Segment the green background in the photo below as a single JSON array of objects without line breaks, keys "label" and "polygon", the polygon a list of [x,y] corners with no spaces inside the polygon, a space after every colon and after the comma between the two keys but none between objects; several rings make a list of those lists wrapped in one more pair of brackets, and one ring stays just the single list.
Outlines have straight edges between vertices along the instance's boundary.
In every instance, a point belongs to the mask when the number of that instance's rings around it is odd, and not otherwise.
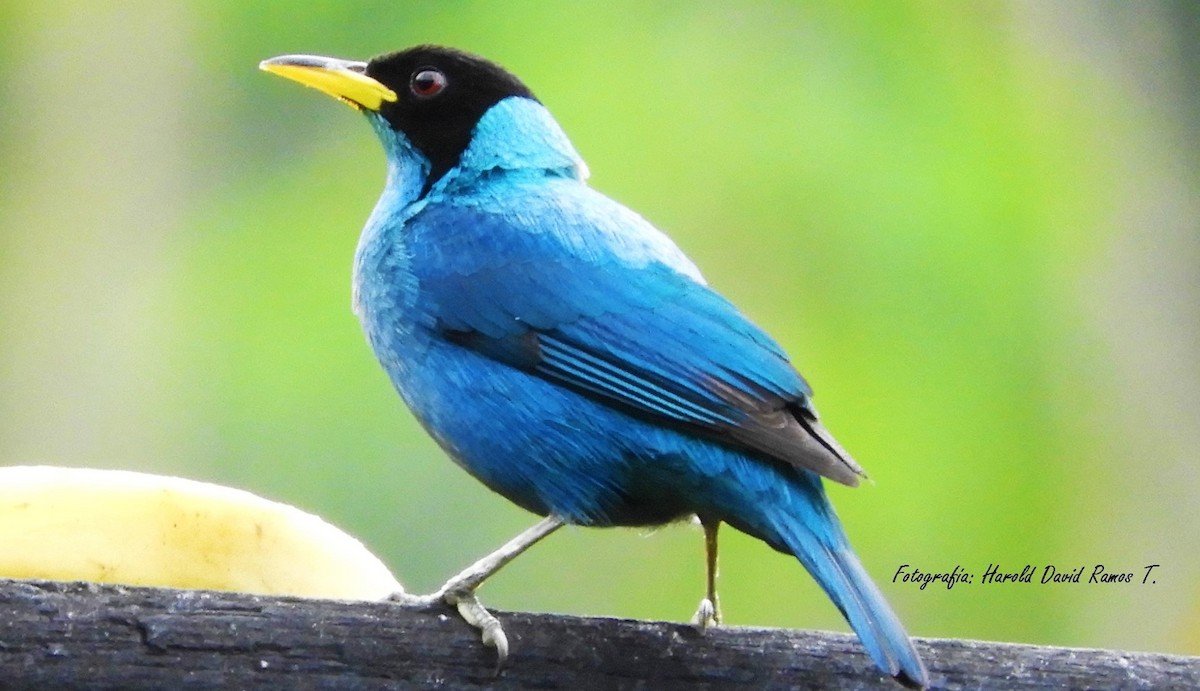
[{"label": "green background", "polygon": [[[237,486],[314,511],[365,540],[413,591],[426,591],[533,521],[450,464],[410,417],[371,356],[349,309],[349,268],[357,234],[381,187],[384,164],[371,130],[349,108],[255,69],[263,57],[300,52],[360,58],[426,41],[482,52],[520,75],[552,110],[591,167],[593,185],[640,212],[674,237],[716,286],[782,342],[814,386],[826,422],[871,474],[874,484],[830,493],[863,560],[914,635],[1200,653],[1200,468],[1195,461],[1200,441],[1200,101],[1200,11],[1195,3],[645,3],[488,3],[8,2],[0,13],[0,462],[120,467],[176,474]],[[683,620],[702,594],[702,535],[692,527],[651,531],[567,529],[505,570],[481,593],[493,607]],[[721,593],[728,623],[842,629],[847,627],[795,561],[728,530],[723,537]],[[979,577],[990,563],[1134,571],[1157,562],[1156,584],[915,587],[890,581],[901,563],[936,572],[960,566]]]}]

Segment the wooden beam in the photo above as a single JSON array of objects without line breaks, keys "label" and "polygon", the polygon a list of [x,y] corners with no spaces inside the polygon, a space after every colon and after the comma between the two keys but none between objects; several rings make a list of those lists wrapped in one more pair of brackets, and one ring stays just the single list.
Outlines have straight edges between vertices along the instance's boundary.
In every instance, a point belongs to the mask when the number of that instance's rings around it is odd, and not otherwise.
[{"label": "wooden beam", "polygon": [[[513,646],[509,664],[499,677],[493,677],[495,652],[480,645],[478,633],[445,607],[412,608],[386,603],[338,602],[222,593],[83,584],[0,580],[0,687],[55,689],[378,689],[426,687],[449,689],[762,689],[766,688],[899,689],[899,685],[877,672],[854,636],[836,633],[722,626],[702,636],[688,624],[498,612]],[[962,640],[917,639],[935,688],[1122,688],[1139,689],[1200,688],[1200,658],[1105,650],[1056,648]]]}]

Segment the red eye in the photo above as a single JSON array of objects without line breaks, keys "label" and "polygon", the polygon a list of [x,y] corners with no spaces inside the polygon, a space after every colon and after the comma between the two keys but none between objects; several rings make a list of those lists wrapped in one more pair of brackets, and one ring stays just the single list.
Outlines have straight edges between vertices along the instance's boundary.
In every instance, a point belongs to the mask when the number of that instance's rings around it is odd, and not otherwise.
[{"label": "red eye", "polygon": [[431,98],[439,94],[447,85],[447,80],[443,72],[433,68],[423,68],[413,74],[410,81],[410,91],[417,97],[423,99]]}]

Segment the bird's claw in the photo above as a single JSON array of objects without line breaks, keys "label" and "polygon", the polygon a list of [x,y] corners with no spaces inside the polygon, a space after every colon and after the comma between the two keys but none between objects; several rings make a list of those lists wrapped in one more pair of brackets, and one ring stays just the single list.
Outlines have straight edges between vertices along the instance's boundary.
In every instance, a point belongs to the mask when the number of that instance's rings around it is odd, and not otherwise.
[{"label": "bird's claw", "polygon": [[417,595],[401,590],[390,594],[386,600],[407,606],[420,607],[427,607],[443,601],[444,597],[439,593],[435,593],[427,595]]},{"label": "bird's claw", "polygon": [[496,648],[497,654],[496,674],[499,674],[508,657],[509,644],[499,620],[484,608],[475,595],[476,589],[491,575],[534,544],[564,525],[563,519],[550,515],[508,542],[499,549],[481,559],[450,579],[432,595],[414,596],[400,591],[389,598],[399,603],[426,607],[438,603],[444,603],[455,607],[466,622],[480,630],[483,644]]},{"label": "bird's claw", "polygon": [[481,637],[484,645],[494,647],[497,653],[497,658],[495,674],[499,675],[508,657],[509,647],[507,637],[499,620],[486,609],[473,592],[459,592],[449,591],[443,597],[447,603],[455,606],[464,620],[481,631]]},{"label": "bird's claw", "polygon": [[721,618],[719,607],[715,602],[707,597],[701,600],[698,608],[691,622],[697,626],[701,635],[705,634],[709,628],[714,627],[720,624]]},{"label": "bird's claw", "polygon": [[499,620],[486,609],[472,591],[466,591],[450,589],[443,589],[428,595],[414,595],[401,590],[389,596],[387,600],[406,606],[428,607],[435,604],[444,603],[456,608],[465,622],[481,631],[482,642],[487,646],[493,647],[497,650],[496,676],[500,673],[508,657],[509,647],[507,637]]}]

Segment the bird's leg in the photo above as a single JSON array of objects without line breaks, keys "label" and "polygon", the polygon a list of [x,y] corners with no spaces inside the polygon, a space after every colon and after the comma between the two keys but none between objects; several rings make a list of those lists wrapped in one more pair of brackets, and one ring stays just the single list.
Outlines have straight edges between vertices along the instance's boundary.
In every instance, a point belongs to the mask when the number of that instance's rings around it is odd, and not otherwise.
[{"label": "bird's leg", "polygon": [[434,593],[422,596],[412,595],[403,592],[394,594],[390,599],[404,604],[427,605],[440,601],[456,607],[465,621],[481,630],[483,643],[497,649],[497,674],[502,667],[508,655],[508,642],[500,623],[480,602],[474,592],[487,579],[526,550],[565,524],[562,519],[551,515],[524,531],[492,553],[479,560],[451,578]]},{"label": "bird's leg", "polygon": [[721,624],[721,615],[719,601],[717,593],[716,584],[718,569],[717,555],[718,537],[718,530],[721,523],[719,519],[706,518],[700,517],[705,534],[706,568],[706,597],[701,600],[699,607],[693,619],[693,623],[697,624],[702,634],[711,626]]}]

